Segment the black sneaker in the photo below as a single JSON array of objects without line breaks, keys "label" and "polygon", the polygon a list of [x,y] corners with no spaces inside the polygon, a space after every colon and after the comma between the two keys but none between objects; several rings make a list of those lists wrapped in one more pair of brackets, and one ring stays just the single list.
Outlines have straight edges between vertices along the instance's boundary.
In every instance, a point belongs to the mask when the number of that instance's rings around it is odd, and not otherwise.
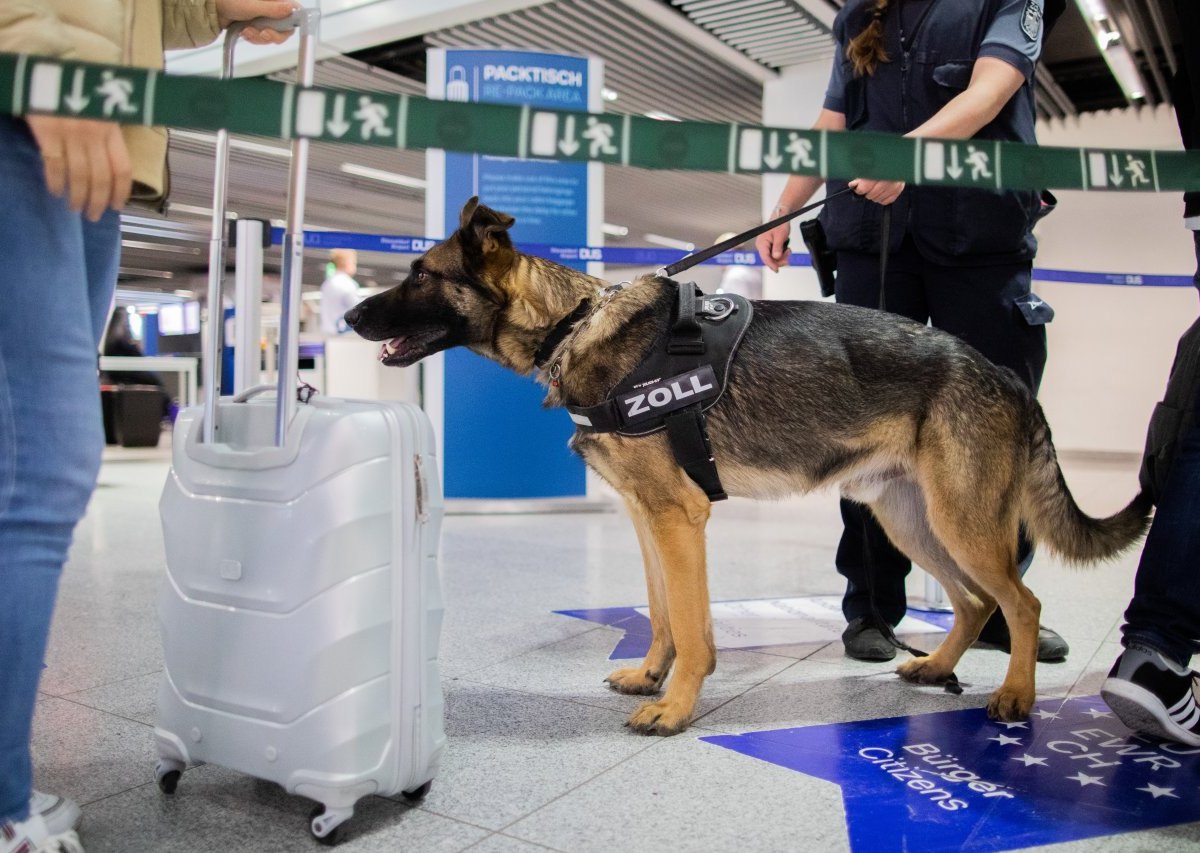
[{"label": "black sneaker", "polygon": [[897,649],[884,635],[876,625],[865,618],[860,617],[851,621],[843,633],[842,638],[846,656],[863,661],[889,661],[895,658]]},{"label": "black sneaker", "polygon": [[1130,645],[1115,662],[1101,690],[1101,696],[1124,724],[1137,732],[1194,746],[1200,746],[1200,675],[1168,659],[1158,651],[1143,645]]},{"label": "black sneaker", "polygon": [[[998,609],[981,630],[976,645],[982,648],[998,649],[1006,653],[1011,653],[1011,638],[1007,624]],[[1037,661],[1043,663],[1064,661],[1069,653],[1069,645],[1062,636],[1052,629],[1039,625]]]}]

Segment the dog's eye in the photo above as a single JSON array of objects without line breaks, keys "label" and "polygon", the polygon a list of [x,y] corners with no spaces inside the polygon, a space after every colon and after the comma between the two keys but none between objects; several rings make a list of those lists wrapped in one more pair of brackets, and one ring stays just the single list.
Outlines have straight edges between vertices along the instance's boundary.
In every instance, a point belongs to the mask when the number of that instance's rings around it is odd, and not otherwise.
[{"label": "dog's eye", "polygon": [[413,277],[415,284],[425,284],[428,280],[428,273],[424,270],[418,270]]}]

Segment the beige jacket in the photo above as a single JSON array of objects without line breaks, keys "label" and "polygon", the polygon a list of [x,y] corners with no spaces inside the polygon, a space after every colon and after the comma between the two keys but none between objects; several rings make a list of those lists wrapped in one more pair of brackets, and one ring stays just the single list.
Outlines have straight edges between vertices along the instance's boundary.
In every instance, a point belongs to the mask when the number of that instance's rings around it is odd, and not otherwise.
[{"label": "beige jacket", "polygon": [[[199,46],[213,41],[220,32],[214,0],[0,0],[0,52],[24,53],[87,61],[162,69],[164,49]],[[132,162],[135,184],[133,198],[139,202],[157,205],[163,200],[168,186],[166,170],[167,135],[164,128],[126,126],[123,131]]]}]

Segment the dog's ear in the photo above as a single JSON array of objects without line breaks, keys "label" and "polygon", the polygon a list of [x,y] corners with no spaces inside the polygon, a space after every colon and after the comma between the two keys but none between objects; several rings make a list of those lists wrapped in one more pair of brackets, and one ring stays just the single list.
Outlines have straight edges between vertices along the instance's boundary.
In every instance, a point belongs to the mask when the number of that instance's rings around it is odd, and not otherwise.
[{"label": "dog's ear", "polygon": [[464,206],[460,214],[460,229],[467,240],[480,247],[486,255],[497,243],[507,243],[507,235],[500,237],[515,224],[515,218],[510,215],[497,211],[479,203],[478,197],[472,197]]},{"label": "dog's ear", "polygon": [[460,213],[460,228],[465,230],[469,227],[471,220],[479,206],[479,200],[478,196],[472,196],[464,205]]}]

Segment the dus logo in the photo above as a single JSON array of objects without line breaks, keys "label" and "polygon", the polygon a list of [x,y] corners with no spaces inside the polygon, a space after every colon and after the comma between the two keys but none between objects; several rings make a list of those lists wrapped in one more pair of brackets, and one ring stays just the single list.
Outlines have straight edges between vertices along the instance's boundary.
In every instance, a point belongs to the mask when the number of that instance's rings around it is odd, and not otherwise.
[{"label": "dus logo", "polygon": [[598,248],[588,248],[584,247],[579,250],[579,259],[586,261],[598,261],[602,260],[602,250]]},{"label": "dus logo", "polygon": [[436,241],[430,239],[414,238],[411,243],[411,250],[415,253],[424,253],[430,250],[436,243]]}]

